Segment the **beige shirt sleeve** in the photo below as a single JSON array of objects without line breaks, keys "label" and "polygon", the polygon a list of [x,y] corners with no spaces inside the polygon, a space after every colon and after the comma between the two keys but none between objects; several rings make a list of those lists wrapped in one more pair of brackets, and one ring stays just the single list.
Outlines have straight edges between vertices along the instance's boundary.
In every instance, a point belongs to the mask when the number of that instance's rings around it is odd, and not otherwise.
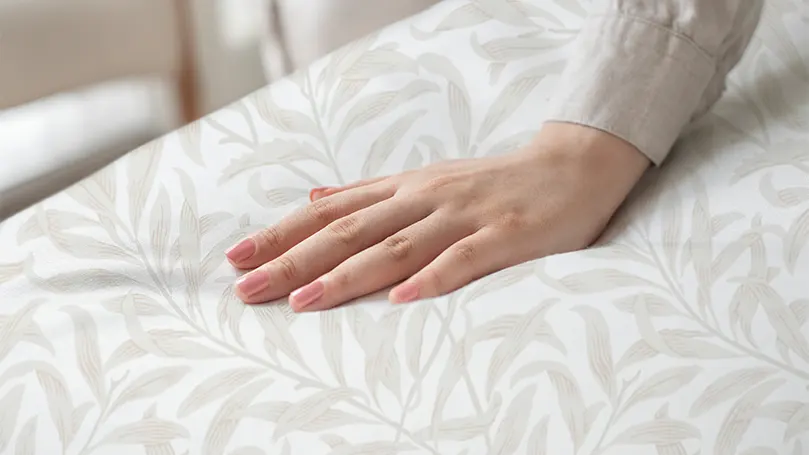
[{"label": "beige shirt sleeve", "polygon": [[607,131],[631,143],[657,165],[663,162],[680,133],[690,121],[710,108],[722,93],[728,72],[737,64],[748,45],[761,16],[763,0],[596,0],[601,3],[586,21],[577,39],[573,53],[562,76],[560,90],[556,92],[547,120],[577,123]]}]

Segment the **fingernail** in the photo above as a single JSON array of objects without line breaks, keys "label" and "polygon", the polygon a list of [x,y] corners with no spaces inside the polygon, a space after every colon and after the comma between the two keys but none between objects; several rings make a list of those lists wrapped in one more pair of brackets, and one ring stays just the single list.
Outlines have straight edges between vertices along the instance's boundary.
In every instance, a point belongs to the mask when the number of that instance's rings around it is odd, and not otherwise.
[{"label": "fingernail", "polygon": [[299,310],[313,303],[322,297],[325,291],[325,287],[322,281],[318,280],[307,285],[295,291],[290,294],[290,304],[294,309]]},{"label": "fingernail", "polygon": [[310,201],[313,201],[323,196],[326,191],[330,189],[330,187],[319,187],[311,190],[309,195]]},{"label": "fingernail", "polygon": [[237,281],[236,286],[243,295],[247,297],[251,297],[268,288],[269,282],[269,277],[267,273],[259,270],[251,272],[243,276]]},{"label": "fingernail", "polygon": [[419,289],[417,285],[413,283],[404,283],[392,291],[392,300],[396,303],[408,303],[417,300],[419,297]]},{"label": "fingernail", "polygon": [[238,243],[226,251],[227,258],[233,262],[241,262],[247,260],[254,254],[255,254],[256,248],[255,242],[251,239],[247,238]]}]

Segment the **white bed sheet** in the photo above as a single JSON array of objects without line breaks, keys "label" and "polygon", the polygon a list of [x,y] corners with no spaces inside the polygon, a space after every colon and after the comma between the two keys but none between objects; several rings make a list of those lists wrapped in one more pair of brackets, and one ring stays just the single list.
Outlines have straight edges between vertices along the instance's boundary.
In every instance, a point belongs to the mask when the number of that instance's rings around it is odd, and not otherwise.
[{"label": "white bed sheet", "polygon": [[648,176],[597,248],[526,263],[485,278],[447,297],[405,306],[389,306],[380,293],[334,311],[296,315],[283,303],[245,307],[229,293],[235,276],[221,252],[241,235],[272,223],[304,202],[308,188],[394,172],[441,159],[503,153],[528,140],[539,121],[587,4],[575,0],[479,2],[452,0],[338,52],[298,74],[134,152],[89,179],[0,224],[0,454],[172,454],[431,454],[454,455],[519,454],[799,455],[809,452],[809,119],[807,23],[798,0],[770,2],[761,29],[719,105],[684,136],[670,162]]}]

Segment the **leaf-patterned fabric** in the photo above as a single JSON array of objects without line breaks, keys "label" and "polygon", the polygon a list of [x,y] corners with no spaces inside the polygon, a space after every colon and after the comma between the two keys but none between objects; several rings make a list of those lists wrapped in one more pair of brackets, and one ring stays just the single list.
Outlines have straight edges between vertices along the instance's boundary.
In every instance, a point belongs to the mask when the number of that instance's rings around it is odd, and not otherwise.
[{"label": "leaf-patterned fabric", "polygon": [[528,140],[537,128],[586,8],[576,0],[487,2],[452,0],[336,52],[311,67],[250,96],[190,126],[142,147],[90,178],[0,224],[0,453],[17,455],[170,454],[238,455],[481,454],[798,455],[809,452],[809,57],[806,15],[799,0],[770,1],[755,39],[715,109],[686,132],[665,167],[651,171],[596,247],[516,266],[480,280],[447,297],[392,307],[381,293],[329,312],[293,314],[285,303],[245,307],[230,292],[236,273],[224,260],[223,251],[239,237],[274,222],[305,202],[308,188],[400,171],[444,159],[506,153]]}]

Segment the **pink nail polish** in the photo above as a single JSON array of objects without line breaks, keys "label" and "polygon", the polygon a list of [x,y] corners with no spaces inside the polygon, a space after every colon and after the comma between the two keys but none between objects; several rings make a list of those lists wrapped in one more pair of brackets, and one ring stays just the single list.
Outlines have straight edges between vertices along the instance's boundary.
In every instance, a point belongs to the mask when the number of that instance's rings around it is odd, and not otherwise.
[{"label": "pink nail polish", "polygon": [[243,276],[237,281],[236,285],[239,291],[246,297],[252,297],[268,288],[269,286],[269,277],[267,273],[259,270],[260,271],[254,271]]},{"label": "pink nail polish", "polygon": [[325,291],[325,287],[322,281],[318,280],[307,285],[295,291],[290,294],[290,303],[294,309],[299,310],[313,303],[322,297]]},{"label": "pink nail polish", "polygon": [[226,255],[230,261],[238,263],[247,260],[255,254],[256,248],[255,242],[248,237],[226,251]]},{"label": "pink nail polish", "polygon": [[394,289],[391,296],[394,303],[408,303],[417,300],[419,297],[419,289],[417,285],[413,283],[405,283]]}]

